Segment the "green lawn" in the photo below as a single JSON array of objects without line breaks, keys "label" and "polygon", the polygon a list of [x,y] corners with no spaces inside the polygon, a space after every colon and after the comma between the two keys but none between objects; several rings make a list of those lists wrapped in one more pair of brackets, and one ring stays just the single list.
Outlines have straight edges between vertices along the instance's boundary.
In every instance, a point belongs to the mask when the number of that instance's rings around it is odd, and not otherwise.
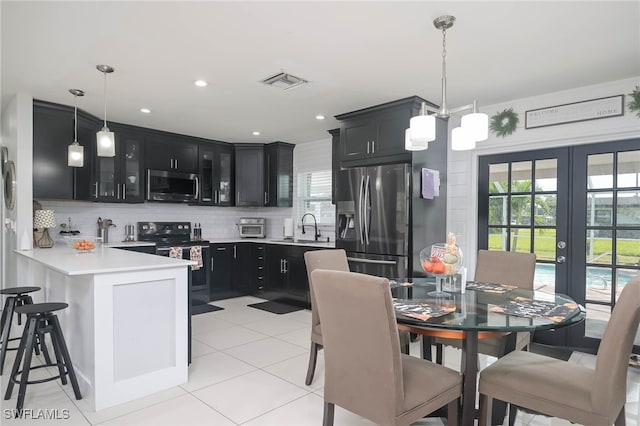
[{"label": "green lawn", "polygon": [[[556,254],[555,247],[556,243],[555,230],[545,229],[536,231],[534,237],[534,250],[539,260],[553,260]],[[618,264],[637,264],[640,260],[640,240],[619,240],[617,243]],[[604,238],[595,238],[593,241],[593,254],[592,258],[594,263],[605,264],[611,264],[612,259],[610,254],[612,250],[612,240]],[[528,252],[531,244],[531,234],[529,229],[518,229],[516,251]],[[489,234],[489,249],[494,250],[502,250],[502,234]],[[514,231],[512,234],[512,245],[515,234]]]}]

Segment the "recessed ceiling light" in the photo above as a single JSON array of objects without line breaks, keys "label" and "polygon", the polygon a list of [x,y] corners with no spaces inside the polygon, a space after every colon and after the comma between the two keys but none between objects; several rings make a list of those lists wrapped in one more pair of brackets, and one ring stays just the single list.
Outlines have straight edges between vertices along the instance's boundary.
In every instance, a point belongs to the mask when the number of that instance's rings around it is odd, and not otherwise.
[{"label": "recessed ceiling light", "polygon": [[254,131],[251,133],[255,136],[259,136],[260,134],[260,132],[258,131]]},{"label": "recessed ceiling light", "polygon": [[151,113],[151,110],[147,108],[141,108],[140,110],[142,113],[149,114]]},{"label": "recessed ceiling light", "polygon": [[320,114],[318,116],[317,114],[315,118],[318,120],[324,120],[325,118],[325,116]]},{"label": "recessed ceiling light", "polygon": [[203,87],[207,86],[208,83],[206,81],[202,80],[196,80],[194,83],[195,85],[199,87]]}]

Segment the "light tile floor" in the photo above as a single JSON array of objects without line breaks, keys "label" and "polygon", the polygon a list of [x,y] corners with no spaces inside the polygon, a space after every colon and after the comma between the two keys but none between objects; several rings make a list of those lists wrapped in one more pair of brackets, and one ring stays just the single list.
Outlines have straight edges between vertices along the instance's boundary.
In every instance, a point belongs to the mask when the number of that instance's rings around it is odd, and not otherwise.
[{"label": "light tile floor", "polygon": [[[189,369],[189,381],[183,385],[134,401],[94,413],[84,402],[74,400],[70,385],[62,386],[58,380],[27,387],[25,408],[56,409],[65,414],[64,419],[13,419],[5,414],[15,406],[17,387],[10,401],[1,400],[2,416],[0,421],[2,425],[25,424],[121,425],[320,425],[322,421],[324,364],[321,350],[313,383],[309,386],[304,385],[308,356],[311,313],[305,310],[282,315],[277,315],[245,306],[262,300],[250,296],[214,302],[225,310],[193,316],[193,361]],[[628,380],[627,425],[638,425],[640,416],[640,369],[629,368]],[[516,424],[533,426],[570,425],[570,422],[518,412]],[[371,425],[369,421],[336,406],[335,425]],[[460,351],[446,347],[445,364],[452,368],[458,368],[460,361]],[[594,355],[575,352],[569,361],[594,367]],[[11,367],[15,352],[9,352],[4,375],[0,376],[2,397],[6,388],[7,371]],[[33,376],[43,378],[57,373],[48,368],[34,371]],[[426,419],[417,423],[426,426],[444,424],[438,419]],[[481,368],[494,361],[492,357],[481,356]],[[411,354],[419,356],[419,342],[414,342],[411,347]],[[42,363],[38,357],[35,362]]]}]

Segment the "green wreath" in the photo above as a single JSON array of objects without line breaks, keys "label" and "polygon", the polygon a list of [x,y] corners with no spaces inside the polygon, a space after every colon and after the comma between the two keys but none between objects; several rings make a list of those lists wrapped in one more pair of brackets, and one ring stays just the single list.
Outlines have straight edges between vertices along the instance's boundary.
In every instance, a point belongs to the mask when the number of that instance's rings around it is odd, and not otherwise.
[{"label": "green wreath", "polygon": [[514,133],[519,122],[518,114],[513,111],[513,107],[502,111],[492,116],[490,126],[490,130],[500,137],[505,137]]},{"label": "green wreath", "polygon": [[637,110],[636,114],[640,119],[640,85],[636,85],[635,90],[628,96],[631,96],[631,101],[627,104],[629,111],[633,112]]}]

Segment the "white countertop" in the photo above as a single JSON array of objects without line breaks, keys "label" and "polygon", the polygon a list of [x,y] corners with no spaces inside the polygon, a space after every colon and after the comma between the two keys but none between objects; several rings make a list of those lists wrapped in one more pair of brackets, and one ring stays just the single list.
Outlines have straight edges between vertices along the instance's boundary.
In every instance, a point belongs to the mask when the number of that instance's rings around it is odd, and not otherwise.
[{"label": "white countertop", "polygon": [[268,244],[290,245],[297,246],[306,246],[328,248],[335,248],[335,241],[325,242],[327,241],[319,241],[293,240],[285,240],[282,238],[221,238],[219,239],[207,239],[212,244],[221,243],[237,243],[244,242]]},{"label": "white countertop", "polygon": [[15,253],[47,266],[51,269],[67,275],[78,275],[150,270],[180,266],[188,266],[196,263],[191,261],[123,250],[98,245],[94,251],[89,253],[81,253],[65,245],[57,245],[51,248],[37,248],[25,251],[15,250]]}]

